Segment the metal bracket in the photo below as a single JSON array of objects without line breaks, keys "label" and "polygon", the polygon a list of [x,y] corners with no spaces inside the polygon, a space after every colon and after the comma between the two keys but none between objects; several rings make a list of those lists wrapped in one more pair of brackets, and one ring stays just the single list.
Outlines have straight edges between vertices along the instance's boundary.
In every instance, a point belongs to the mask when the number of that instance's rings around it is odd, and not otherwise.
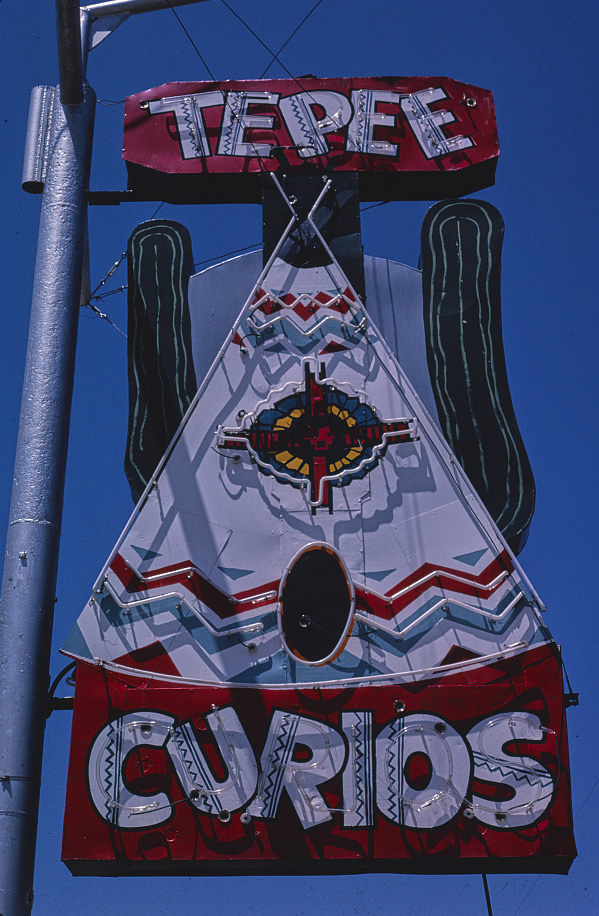
[{"label": "metal bracket", "polygon": [[80,21],[82,52],[83,74],[85,76],[88,52],[92,50],[113,33],[130,15],[184,5],[193,4],[203,0],[101,0],[101,2],[81,6],[80,13]]},{"label": "metal bracket", "polygon": [[59,685],[61,680],[66,676],[66,683],[73,687],[75,683],[73,675],[67,676],[76,668],[76,663],[72,662],[65,666],[53,681],[49,689],[47,700],[47,705],[46,718],[49,718],[52,713],[56,710],[72,710],[74,707],[74,697],[56,697],[55,692]]},{"label": "metal bracket", "polygon": [[88,50],[93,50],[103,41],[108,37],[125,21],[129,18],[130,12],[125,12],[118,15],[92,20],[90,28]]}]

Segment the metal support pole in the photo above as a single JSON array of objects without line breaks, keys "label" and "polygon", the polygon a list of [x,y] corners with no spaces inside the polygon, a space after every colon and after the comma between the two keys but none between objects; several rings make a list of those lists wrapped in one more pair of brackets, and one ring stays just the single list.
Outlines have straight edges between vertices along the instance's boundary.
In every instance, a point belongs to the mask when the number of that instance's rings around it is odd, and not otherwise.
[{"label": "metal support pole", "polygon": [[28,916],[31,906],[41,766],[48,683],[49,660],[73,380],[86,215],[86,193],[88,185],[95,103],[94,91],[86,87],[82,104],[68,107],[56,103],[50,127],[49,160],[42,203],[28,345],[0,608],[0,720],[3,728],[0,749],[0,916]]},{"label": "metal support pole", "polygon": [[79,0],[56,0],[56,15],[60,95],[62,104],[67,105],[81,104],[83,98],[82,51],[81,47],[80,16]]}]

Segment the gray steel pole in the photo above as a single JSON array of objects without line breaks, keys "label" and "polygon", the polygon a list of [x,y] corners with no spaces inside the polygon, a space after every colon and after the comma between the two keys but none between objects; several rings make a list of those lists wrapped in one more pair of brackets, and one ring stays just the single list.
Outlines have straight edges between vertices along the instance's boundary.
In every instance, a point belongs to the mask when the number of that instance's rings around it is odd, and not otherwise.
[{"label": "gray steel pole", "polygon": [[52,119],[48,166],[42,203],[28,345],[0,608],[0,719],[2,730],[0,742],[0,916],[26,916],[31,908],[42,751],[46,712],[49,660],[73,380],[86,217],[86,193],[88,185],[95,104],[95,93],[86,87],[82,104],[66,108],[57,102]]},{"label": "gray steel pole", "polygon": [[71,105],[80,104],[83,99],[83,81],[81,35],[80,24],[80,7],[79,0],[56,0],[56,22],[60,93],[61,102],[65,105]]}]

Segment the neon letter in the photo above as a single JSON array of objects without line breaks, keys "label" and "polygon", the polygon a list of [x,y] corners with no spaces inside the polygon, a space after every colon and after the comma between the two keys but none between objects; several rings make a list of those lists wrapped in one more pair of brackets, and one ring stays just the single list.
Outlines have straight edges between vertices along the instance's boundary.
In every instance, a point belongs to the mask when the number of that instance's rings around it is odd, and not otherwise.
[{"label": "neon letter", "polygon": [[212,91],[201,94],[188,96],[167,97],[163,99],[149,101],[149,108],[150,114],[173,112],[175,117],[180,140],[182,155],[183,159],[197,158],[210,156],[211,152],[202,112],[203,108],[223,104],[224,94],[220,91]]},{"label": "neon letter", "polygon": [[276,105],[280,94],[266,91],[244,92],[231,91],[226,93],[221,133],[218,146],[218,155],[251,157],[261,156],[269,157],[273,143],[261,143],[243,142],[245,129],[252,128],[273,129],[274,116],[258,115],[248,115],[248,105],[258,103]]},{"label": "neon letter", "polygon": [[[342,129],[349,122],[352,115],[352,107],[347,97],[341,93],[325,90],[303,92],[283,98],[280,103],[281,112],[299,156],[304,158],[327,154],[329,147],[324,135]],[[313,110],[314,105],[321,106],[326,114],[318,120]]]},{"label": "neon letter", "polygon": [[[458,813],[467,794],[471,772],[470,754],[465,741],[452,726],[436,716],[424,714],[414,714],[392,720],[383,729],[376,740],[377,778],[377,805],[382,814],[398,824],[419,829],[431,829],[448,822]],[[414,763],[417,754],[427,768],[421,785],[416,784],[410,774],[410,764]]]},{"label": "neon letter", "polygon": [[511,829],[523,827],[534,823],[548,807],[553,796],[554,784],[551,774],[542,764],[533,758],[505,752],[504,748],[509,743],[518,741],[539,742],[544,741],[546,732],[540,725],[540,719],[535,714],[524,712],[502,713],[477,723],[467,735],[473,753],[475,778],[509,787],[512,796],[507,800],[474,800],[472,806],[475,817],[480,821],[495,827]]},{"label": "neon letter", "polygon": [[175,718],[169,715],[146,710],[127,714],[106,724],[95,738],[89,755],[87,771],[90,794],[94,806],[102,819],[116,827],[128,829],[137,829],[155,826],[168,820],[172,812],[170,801],[166,794],[158,792],[151,796],[138,796],[129,789],[125,782],[123,771],[127,756],[135,749],[145,746],[163,748],[169,739]]},{"label": "neon letter", "polygon": [[[282,791],[286,789],[304,829],[331,819],[331,814],[317,786],[328,781],[338,774],[345,763],[345,745],[342,734],[327,724],[292,713],[275,710],[261,758],[261,774],[256,797],[247,812],[258,818],[275,818]],[[297,750],[308,754],[306,758],[294,759]]]},{"label": "neon letter", "polygon": [[205,719],[212,732],[228,774],[225,781],[217,781],[208,761],[198,745],[191,722],[186,722],[174,729],[172,739],[167,748],[176,772],[184,791],[198,810],[211,815],[219,815],[222,811],[231,812],[244,806],[252,796],[256,789],[258,775],[255,757],[237,714],[231,706],[213,710]]},{"label": "neon letter", "polygon": [[347,151],[393,156],[397,154],[397,145],[384,141],[373,140],[374,129],[379,125],[395,126],[395,115],[378,112],[376,108],[378,102],[399,103],[399,94],[389,91],[376,91],[365,89],[359,89],[352,92],[352,99],[354,114],[348,128],[348,136]]},{"label": "neon letter", "polygon": [[348,760],[343,772],[343,823],[345,827],[370,827],[374,825],[374,774],[372,712],[366,711],[349,711],[342,713],[342,728],[348,742],[349,751]]},{"label": "neon letter", "polygon": [[430,88],[406,96],[401,99],[401,106],[407,117],[409,125],[417,141],[428,159],[438,157],[462,149],[468,148],[474,145],[471,139],[466,136],[447,137],[443,131],[441,125],[453,122],[456,118],[452,112],[445,110],[431,111],[428,106],[434,102],[448,97],[442,88]]}]

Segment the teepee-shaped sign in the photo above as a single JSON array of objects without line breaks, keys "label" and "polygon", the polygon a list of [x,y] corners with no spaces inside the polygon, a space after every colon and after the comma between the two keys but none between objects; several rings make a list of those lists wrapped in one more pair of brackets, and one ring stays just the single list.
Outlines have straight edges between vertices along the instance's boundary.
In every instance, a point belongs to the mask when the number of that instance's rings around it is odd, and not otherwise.
[{"label": "teepee-shaped sign", "polygon": [[[146,488],[63,650],[79,662],[63,856],[75,873],[105,873],[324,870],[454,870],[471,858],[468,870],[564,870],[573,856],[559,655],[542,619],[543,606],[433,418],[431,389],[417,391],[369,314],[385,305],[380,265],[366,264],[366,304],[326,231],[323,213],[335,195],[331,177],[310,178],[311,197],[298,201],[275,175],[270,180],[288,221],[259,274],[240,295],[239,262],[221,266],[230,276],[225,315],[240,311],[155,471],[145,477],[131,445],[128,466]],[[188,377],[205,320],[195,306],[196,277],[189,282],[190,321],[176,346],[177,379]],[[155,222],[138,229],[140,260],[160,248],[145,241],[182,236],[176,224]],[[143,438],[145,418],[142,400],[134,400],[133,418]],[[213,282],[208,275],[199,286],[206,301]]]}]

